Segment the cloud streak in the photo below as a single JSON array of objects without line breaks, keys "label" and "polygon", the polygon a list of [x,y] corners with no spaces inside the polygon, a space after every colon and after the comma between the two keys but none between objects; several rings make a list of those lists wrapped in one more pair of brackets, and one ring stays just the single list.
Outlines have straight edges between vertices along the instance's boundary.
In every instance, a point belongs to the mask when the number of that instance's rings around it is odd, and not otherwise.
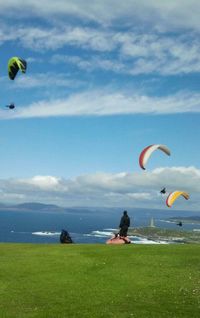
[{"label": "cloud streak", "polygon": [[56,1],[50,0],[43,0],[42,2],[38,0],[28,0],[25,2],[22,0],[6,0],[8,1],[0,0],[1,11],[1,15],[5,15],[13,17],[32,16],[45,18],[48,20],[53,18],[58,24],[60,20],[70,16],[85,21],[98,23],[102,25],[118,25],[120,21],[132,27],[136,23],[138,26],[143,25],[149,28],[156,28],[160,30],[167,29],[172,30],[189,29],[199,31],[200,29],[199,12],[200,8],[200,4],[198,0],[171,0],[165,1],[151,0],[147,1],[143,0],[126,0],[125,2],[118,0],[95,0],[91,1],[73,0],[60,0]]},{"label": "cloud streak", "polygon": [[166,208],[165,203],[165,198],[160,195],[159,190],[165,185],[168,192],[176,190],[181,190],[189,192],[191,197],[189,201],[185,201],[180,199],[174,205],[173,209],[199,210],[199,203],[198,199],[200,192],[200,170],[194,167],[167,167],[163,168],[159,168],[149,172],[147,171],[143,173],[136,172],[130,173],[124,172],[113,174],[100,172],[94,174],[78,176],[72,179],[67,179],[51,176],[38,176],[28,179],[16,179],[0,180],[0,199],[5,202],[22,202],[29,201],[34,202],[39,201],[45,203],[53,203],[65,206],[124,206],[158,208]]},{"label": "cloud streak", "polygon": [[113,32],[105,31],[97,28],[93,28],[77,26],[65,26],[43,27],[32,27],[20,25],[16,28],[11,27],[3,24],[1,27],[0,36],[0,44],[11,41],[15,41],[19,43],[24,47],[38,52],[51,50],[53,51],[68,45],[74,46],[79,48],[96,50],[101,52],[108,51],[108,52],[114,49],[115,43],[111,39],[113,36]]},{"label": "cloud streak", "polygon": [[[39,73],[30,75],[26,74],[26,76],[20,76],[15,79],[15,83],[14,88],[17,89],[25,89],[40,88],[38,89],[57,87],[71,88],[75,88],[80,87],[84,85],[83,81],[72,78],[67,74],[62,74],[50,72],[45,72],[47,73]],[[0,78],[0,82],[2,87],[3,85],[8,88],[13,89],[13,86],[11,82],[7,80],[7,76],[6,78],[5,76]]]},{"label": "cloud streak", "polygon": [[[105,56],[94,54],[90,57],[85,57],[61,55],[54,55],[51,59],[51,63],[61,63],[72,64],[85,71],[90,72],[97,70],[111,71],[120,74],[126,74],[134,76],[143,74],[144,75],[150,74],[166,76],[167,75],[187,74],[194,73],[199,73],[200,69],[200,49],[199,44],[195,43],[194,39],[189,42],[182,38],[178,39],[148,35],[130,34],[129,35],[127,40],[126,35],[118,35],[118,40],[110,39],[114,42],[112,46],[114,48],[118,48],[114,57]],[[117,44],[118,41],[121,42]]]},{"label": "cloud streak", "polygon": [[154,115],[165,114],[194,113],[199,113],[200,109],[199,105],[200,95],[199,93],[180,92],[176,94],[162,97],[153,97],[145,95],[133,94],[125,92],[114,91],[112,92],[108,92],[100,90],[94,91],[86,91],[79,93],[75,93],[64,99],[41,101],[22,107],[16,108],[13,112],[9,112],[6,110],[1,110],[0,115],[1,119],[31,118],[36,117],[76,116],[105,116],[118,115],[141,114],[150,114]]}]

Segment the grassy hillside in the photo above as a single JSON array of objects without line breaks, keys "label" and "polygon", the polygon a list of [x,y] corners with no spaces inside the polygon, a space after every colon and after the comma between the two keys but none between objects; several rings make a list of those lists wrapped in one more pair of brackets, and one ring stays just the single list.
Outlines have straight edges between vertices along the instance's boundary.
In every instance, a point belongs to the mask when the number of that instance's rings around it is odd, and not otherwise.
[{"label": "grassy hillside", "polygon": [[24,318],[41,317],[50,318],[79,317],[88,318],[105,317],[124,318],[128,317],[149,318],[158,318],[199,317],[200,307],[200,245],[137,245],[111,246],[90,244],[76,245],[10,244],[0,244],[0,317]]}]

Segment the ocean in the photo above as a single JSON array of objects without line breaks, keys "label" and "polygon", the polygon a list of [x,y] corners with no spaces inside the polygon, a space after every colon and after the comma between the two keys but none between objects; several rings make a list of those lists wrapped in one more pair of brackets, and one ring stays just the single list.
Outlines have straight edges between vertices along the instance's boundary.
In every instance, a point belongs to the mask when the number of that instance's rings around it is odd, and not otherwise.
[{"label": "ocean", "polygon": [[[0,210],[0,242],[27,243],[40,243],[55,244],[59,243],[59,237],[62,229],[66,229],[70,234],[74,243],[105,243],[107,239],[111,237],[113,232],[117,231],[120,219],[122,215],[123,209],[117,208],[67,208],[63,211],[38,211]],[[181,220],[182,217],[195,216],[200,216],[200,212],[183,211],[171,210],[172,209],[163,210],[128,209],[128,213],[131,219],[131,227],[148,226],[153,217],[156,227],[175,229],[179,229],[175,223],[169,221],[169,218],[174,217]],[[184,224],[184,220],[183,222],[182,230],[200,230],[200,224]],[[138,237],[131,237],[131,240],[135,243],[142,244],[155,243]]]}]

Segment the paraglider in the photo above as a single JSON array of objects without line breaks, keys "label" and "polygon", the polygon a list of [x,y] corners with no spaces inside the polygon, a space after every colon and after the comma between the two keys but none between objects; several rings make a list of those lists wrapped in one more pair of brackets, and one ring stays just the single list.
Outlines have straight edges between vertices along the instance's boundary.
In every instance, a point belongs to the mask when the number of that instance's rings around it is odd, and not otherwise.
[{"label": "paraglider", "polygon": [[162,194],[166,194],[166,188],[165,187],[159,192]]},{"label": "paraglider", "polygon": [[27,63],[26,61],[18,57],[13,57],[9,59],[8,64],[8,75],[11,80],[14,80],[19,70],[23,73],[26,73]]},{"label": "paraglider", "polygon": [[139,163],[140,167],[144,170],[146,169],[145,166],[150,157],[154,151],[158,149],[162,151],[169,156],[171,155],[170,151],[167,146],[158,144],[153,144],[155,145],[146,146],[148,147],[144,148],[139,157]]},{"label": "paraglider", "polygon": [[168,196],[166,200],[166,205],[169,207],[171,207],[175,201],[179,196],[183,196],[187,201],[189,198],[189,194],[187,192],[181,191],[173,191],[175,192],[171,192]]},{"label": "paraglider", "polygon": [[8,107],[10,109],[14,109],[15,108],[15,104],[13,103],[10,104],[5,106]]},{"label": "paraglider", "polygon": [[61,232],[60,237],[60,243],[64,244],[68,244],[73,243],[73,242],[70,235],[69,235],[68,231],[63,229]]}]

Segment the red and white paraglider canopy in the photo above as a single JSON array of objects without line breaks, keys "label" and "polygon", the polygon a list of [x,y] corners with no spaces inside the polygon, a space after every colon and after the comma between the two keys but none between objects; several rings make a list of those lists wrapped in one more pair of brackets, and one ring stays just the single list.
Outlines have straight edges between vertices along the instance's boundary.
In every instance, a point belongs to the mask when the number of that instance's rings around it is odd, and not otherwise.
[{"label": "red and white paraglider canopy", "polygon": [[154,151],[158,149],[162,151],[166,154],[170,156],[170,151],[168,147],[164,145],[157,144],[155,145],[156,144],[148,146],[145,148],[144,148],[140,155],[139,160],[140,167],[145,170],[146,169],[145,166],[148,160]]}]

